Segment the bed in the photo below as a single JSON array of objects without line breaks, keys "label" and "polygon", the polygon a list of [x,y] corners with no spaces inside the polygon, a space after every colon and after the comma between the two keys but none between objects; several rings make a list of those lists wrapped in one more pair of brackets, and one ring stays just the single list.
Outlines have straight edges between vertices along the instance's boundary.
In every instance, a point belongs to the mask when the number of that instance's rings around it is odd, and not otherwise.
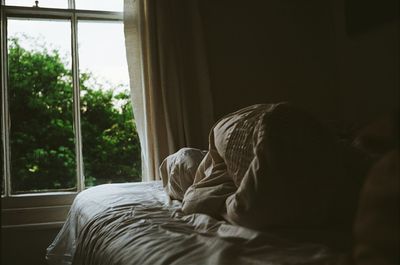
[{"label": "bed", "polygon": [[209,264],[322,265],[369,264],[391,265],[400,263],[398,248],[400,240],[395,231],[399,231],[398,219],[399,195],[398,152],[382,158],[381,164],[367,176],[371,163],[370,157],[349,145],[338,142],[325,126],[303,111],[286,103],[253,105],[221,118],[211,130],[208,151],[191,148],[184,148],[166,158],[160,166],[161,181],[119,184],[106,184],[90,188],[78,194],[71,207],[67,220],[52,244],[48,247],[46,258],[50,265],[108,265]]},{"label": "bed", "polygon": [[76,264],[98,265],[107,264],[152,264],[280,264],[335,264],[340,258],[340,254],[322,245],[303,243],[294,243],[277,237],[271,234],[265,233],[220,221],[204,214],[183,215],[181,211],[181,202],[169,198],[160,181],[154,182],[122,184],[106,184],[88,189],[78,195],[73,204],[66,222],[62,229],[47,251],[47,259],[49,264],[59,265]]}]

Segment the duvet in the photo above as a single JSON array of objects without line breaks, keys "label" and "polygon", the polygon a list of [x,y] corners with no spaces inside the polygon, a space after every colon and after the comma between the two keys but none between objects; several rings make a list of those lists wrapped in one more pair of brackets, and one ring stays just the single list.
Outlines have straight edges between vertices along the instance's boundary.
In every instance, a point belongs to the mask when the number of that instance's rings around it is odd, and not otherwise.
[{"label": "duvet", "polygon": [[227,223],[204,214],[197,214],[184,215],[181,211],[181,203],[176,200],[171,200],[163,189],[161,182],[149,182],[145,183],[115,184],[102,185],[88,189],[78,195],[73,203],[68,217],[63,227],[54,241],[48,248],[46,258],[50,264],[64,265],[71,264],[102,265],[119,264],[124,265],[133,264],[148,265],[167,264],[266,264],[270,265],[311,264],[336,264],[340,258],[339,254],[321,245],[315,244],[296,243],[282,239],[266,232],[262,232]]}]

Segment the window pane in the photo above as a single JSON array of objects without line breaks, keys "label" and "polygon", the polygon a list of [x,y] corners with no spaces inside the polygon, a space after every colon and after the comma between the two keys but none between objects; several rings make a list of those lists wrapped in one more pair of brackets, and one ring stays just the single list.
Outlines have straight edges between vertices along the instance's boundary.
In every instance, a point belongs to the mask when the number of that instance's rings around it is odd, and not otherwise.
[{"label": "window pane", "polygon": [[[68,0],[39,0],[39,4],[38,5],[39,7],[48,8],[68,8]],[[5,1],[6,5],[17,6],[25,6],[30,7],[35,6],[35,0],[7,0]]]},{"label": "window pane", "polygon": [[75,0],[75,3],[76,9],[95,10],[109,11],[113,11],[122,12],[123,10],[123,0]]},{"label": "window pane", "polygon": [[75,144],[73,126],[73,95],[71,71],[70,30],[70,22],[66,20],[8,19],[8,26],[9,100],[11,125],[10,134],[11,160],[11,180],[13,193],[42,191],[47,190],[60,190],[75,189],[76,179]]},{"label": "window pane", "polygon": [[141,174],[140,146],[133,117],[130,99],[129,80],[125,54],[123,24],[118,22],[99,22],[79,21],[78,26],[79,54],[79,60],[81,81],[80,85],[81,91],[81,116],[84,166],[86,185],[90,186],[105,183],[117,182],[140,181]]}]

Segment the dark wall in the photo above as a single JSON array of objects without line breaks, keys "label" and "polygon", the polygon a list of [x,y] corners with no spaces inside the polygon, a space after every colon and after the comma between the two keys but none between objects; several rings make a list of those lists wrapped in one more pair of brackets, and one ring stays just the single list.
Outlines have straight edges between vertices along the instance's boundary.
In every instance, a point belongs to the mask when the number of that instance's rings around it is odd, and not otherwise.
[{"label": "dark wall", "polygon": [[244,106],[257,103],[274,102],[286,100],[299,104],[325,119],[354,120],[366,120],[375,115],[398,106],[399,69],[398,56],[398,20],[390,19],[384,23],[373,25],[358,32],[354,30],[349,34],[346,16],[357,18],[357,14],[346,14],[346,0],[321,1],[317,0],[300,1],[292,0],[246,1],[226,0],[203,0],[200,7],[203,19],[215,110],[218,117]]},{"label": "dark wall", "polygon": [[2,229],[1,234],[1,264],[8,265],[46,265],[45,255],[47,247],[49,246],[56,236],[60,229],[61,228],[40,228],[36,229],[32,228],[11,228],[9,229]]}]

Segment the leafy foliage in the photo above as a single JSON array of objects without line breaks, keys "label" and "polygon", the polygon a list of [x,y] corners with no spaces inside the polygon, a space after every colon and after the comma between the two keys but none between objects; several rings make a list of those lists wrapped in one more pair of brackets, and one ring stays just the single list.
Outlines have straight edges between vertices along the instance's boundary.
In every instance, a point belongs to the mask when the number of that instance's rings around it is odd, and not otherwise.
[{"label": "leafy foliage", "polygon": [[[68,189],[76,187],[76,167],[75,140],[73,118],[73,98],[72,75],[57,50],[49,51],[44,48],[40,50],[27,50],[20,46],[17,38],[9,39],[9,101],[11,121],[11,133],[10,137],[12,186],[14,191],[24,191],[56,189]],[[80,73],[81,102],[81,126],[83,149],[84,172],[87,186],[104,183],[117,182],[140,181],[141,173],[140,145],[133,117],[129,94],[126,90],[118,93],[114,93],[115,89],[107,89],[97,82],[93,82],[94,78],[91,73]]]}]

